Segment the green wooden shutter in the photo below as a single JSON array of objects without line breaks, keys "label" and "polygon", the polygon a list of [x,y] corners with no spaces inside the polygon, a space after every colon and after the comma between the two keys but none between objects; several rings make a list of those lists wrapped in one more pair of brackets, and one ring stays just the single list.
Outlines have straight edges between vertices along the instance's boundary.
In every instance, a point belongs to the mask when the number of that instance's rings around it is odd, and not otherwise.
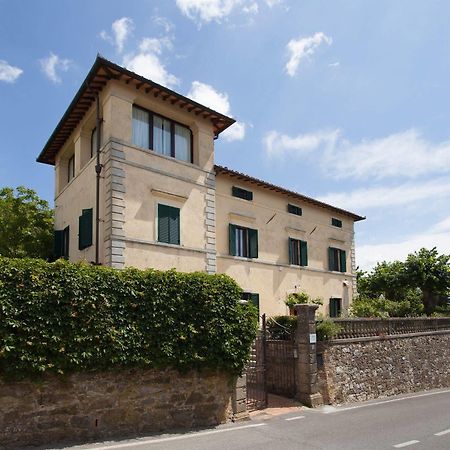
[{"label": "green wooden shutter", "polygon": [[70,240],[70,226],[68,226],[63,230],[62,249],[62,256],[66,258],[69,258]]},{"label": "green wooden shutter", "polygon": [[229,224],[229,251],[230,255],[235,256],[236,256],[236,226],[232,224]]},{"label": "green wooden shutter", "polygon": [[307,242],[305,241],[300,241],[300,265],[303,266],[307,266],[308,264],[307,246]]},{"label": "green wooden shutter", "polygon": [[253,293],[251,294],[250,295],[250,300],[253,305],[257,308],[257,309],[259,313],[259,294],[255,294]]},{"label": "green wooden shutter", "polygon": [[288,238],[288,242],[289,260],[289,264],[293,264],[293,251],[292,253],[293,240],[292,238]]},{"label": "green wooden shutter", "polygon": [[82,214],[79,218],[79,249],[81,250],[86,248],[92,245],[93,239],[93,209],[92,208],[88,209],[83,209]]},{"label": "green wooden shutter", "polygon": [[168,205],[158,204],[158,241],[164,243],[170,243],[169,224],[169,209]]},{"label": "green wooden shutter", "polygon": [[330,271],[335,270],[334,267],[334,249],[331,247],[328,248],[329,265],[329,269]]},{"label": "green wooden shutter", "polygon": [[346,272],[346,252],[343,250],[341,250],[340,253],[340,272]]},{"label": "green wooden shutter", "polygon": [[250,229],[248,229],[249,247],[249,257],[252,258],[258,258],[258,230]]},{"label": "green wooden shutter", "polygon": [[55,259],[57,259],[63,256],[63,247],[64,231],[62,230],[54,230],[54,255]]},{"label": "green wooden shutter", "polygon": [[166,205],[162,204],[158,204],[158,242],[180,245],[180,212],[179,208],[173,207]]},{"label": "green wooden shutter", "polygon": [[336,310],[336,306],[335,299],[333,298],[330,299],[329,310],[329,316],[332,317],[336,317],[337,312]]},{"label": "green wooden shutter", "polygon": [[180,245],[180,211],[178,208],[170,207],[169,214],[169,240],[171,244]]}]

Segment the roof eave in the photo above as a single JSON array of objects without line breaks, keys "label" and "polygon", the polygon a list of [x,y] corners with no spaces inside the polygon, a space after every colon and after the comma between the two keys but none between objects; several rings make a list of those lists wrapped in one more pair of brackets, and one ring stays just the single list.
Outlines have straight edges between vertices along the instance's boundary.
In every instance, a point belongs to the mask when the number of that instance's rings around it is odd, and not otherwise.
[{"label": "roof eave", "polygon": [[249,176],[240,172],[232,170],[226,167],[215,165],[215,172],[226,174],[240,178],[244,180],[270,189],[275,190],[303,201],[314,204],[314,205],[325,208],[346,216],[352,218],[354,222],[365,220],[367,218],[351,212],[320,201],[287,189],[280,186],[274,185],[263,180]]},{"label": "roof eave", "polygon": [[[54,151],[50,148],[54,141],[62,131],[66,122],[86,92],[90,89],[90,85],[94,80],[98,72],[102,67],[108,69],[118,72],[122,75],[127,76],[141,83],[149,85],[153,88],[166,93],[169,97],[174,98],[187,104],[192,105],[193,109],[199,109],[197,114],[201,114],[212,116],[218,119],[210,119],[213,124],[215,130],[215,134],[218,135],[237,121],[235,119],[222,114],[196,102],[166,87],[147,79],[124,68],[115,64],[99,55],[98,55],[89,72],[60,120],[36,160],[38,162],[51,165],[55,165],[55,156],[59,150]],[[59,138],[65,139],[64,135]],[[102,88],[97,91],[102,91]],[[56,152],[49,155],[49,153]]]}]

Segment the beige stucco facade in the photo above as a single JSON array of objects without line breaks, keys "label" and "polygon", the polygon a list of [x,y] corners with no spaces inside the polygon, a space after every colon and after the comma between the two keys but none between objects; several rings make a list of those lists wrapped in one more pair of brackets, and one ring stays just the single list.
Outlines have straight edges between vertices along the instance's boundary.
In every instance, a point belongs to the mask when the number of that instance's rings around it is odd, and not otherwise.
[{"label": "beige stucco facade", "polygon": [[[100,263],[118,268],[132,266],[140,268],[175,269],[182,271],[206,271],[210,273],[226,273],[236,280],[246,292],[259,294],[260,312],[270,315],[287,313],[284,301],[288,293],[303,290],[314,297],[320,296],[325,300],[320,312],[328,315],[328,299],[341,297],[344,311],[351,302],[354,288],[354,219],[344,212],[340,215],[336,209],[305,200],[300,196],[290,195],[253,182],[251,178],[236,178],[233,174],[214,170],[214,131],[211,122],[203,116],[177,106],[161,97],[150,94],[121,80],[109,80],[99,95],[102,125],[99,225],[100,239]],[[83,250],[78,250],[78,220],[82,210],[96,207],[96,155],[91,156],[91,136],[95,123],[95,102],[71,133],[55,156],[55,229],[60,230],[70,226],[69,260],[94,262],[95,243]],[[192,131],[193,163],[188,163],[132,145],[132,105],[137,105],[185,125]],[[229,255],[229,223],[258,230],[258,257],[253,259]],[[158,239],[158,204],[173,206],[180,209],[180,245],[160,243]],[[304,267],[289,265],[288,237],[308,242],[308,265]],[[328,247],[336,247],[346,251],[347,273],[328,271]],[[253,192],[253,200],[249,201],[231,196],[233,185]],[[68,160],[75,154],[75,177],[68,182]],[[299,216],[287,213],[287,203],[301,207],[303,214]],[[331,217],[342,220],[342,228],[332,227]]]}]

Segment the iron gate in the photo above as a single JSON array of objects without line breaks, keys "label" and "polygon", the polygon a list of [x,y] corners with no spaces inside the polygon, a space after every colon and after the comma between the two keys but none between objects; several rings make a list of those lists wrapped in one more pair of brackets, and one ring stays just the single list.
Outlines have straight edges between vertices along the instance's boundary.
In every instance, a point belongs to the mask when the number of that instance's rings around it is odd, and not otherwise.
[{"label": "iron gate", "polygon": [[267,407],[268,399],[266,380],[266,318],[264,313],[262,316],[262,327],[257,336],[252,346],[250,357],[246,370],[246,399],[247,409],[250,411],[261,409]]},{"label": "iron gate", "polygon": [[292,335],[289,333],[275,333],[275,335],[268,335],[266,328],[266,319],[265,314],[262,317],[262,326],[252,346],[250,359],[246,367],[247,409],[250,411],[262,409],[268,406],[268,395],[269,393],[292,398],[296,396],[297,358],[297,354]]}]

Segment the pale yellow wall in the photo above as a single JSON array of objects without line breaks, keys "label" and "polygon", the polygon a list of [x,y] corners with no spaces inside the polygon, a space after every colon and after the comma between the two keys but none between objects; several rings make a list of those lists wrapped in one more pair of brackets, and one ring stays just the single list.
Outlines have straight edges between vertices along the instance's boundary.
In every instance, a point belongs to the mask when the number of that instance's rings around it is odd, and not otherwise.
[{"label": "pale yellow wall", "polygon": [[[351,246],[353,234],[353,221],[346,217],[334,213],[327,209],[318,207],[246,182],[220,174],[216,178],[217,224],[217,271],[226,273],[233,277],[245,291],[260,294],[260,310],[268,315],[283,314],[287,311],[284,301],[288,293],[303,290],[314,297],[319,296],[323,298],[325,304],[318,311],[328,315],[329,298],[334,297],[342,298],[344,307],[351,301]],[[258,230],[258,259],[253,259],[229,256],[229,223]],[[308,267],[289,266],[288,237],[308,241]],[[347,274],[328,271],[328,250],[329,246],[344,249],[347,257]],[[238,186],[253,192],[253,202],[231,196],[232,186]],[[302,207],[303,216],[296,216],[287,212],[288,202]],[[331,217],[341,219],[343,223],[342,229],[331,226]]]},{"label": "pale yellow wall", "polygon": [[[120,257],[126,266],[149,267],[164,269],[176,268],[183,271],[205,270],[206,251],[205,196],[207,189],[205,182],[207,173],[211,172],[214,163],[212,123],[195,114],[186,111],[127,85],[122,82],[112,81],[105,87],[100,97],[102,124],[102,163],[104,167],[102,174],[100,195],[101,213],[101,262],[108,263],[104,251],[111,246],[111,240],[115,239],[125,243],[123,253]],[[83,251],[78,251],[78,218],[83,208],[93,207],[95,212],[95,156],[90,159],[91,133],[96,124],[96,109],[94,104],[69,138],[57,156],[55,166],[55,228],[61,229],[70,224],[70,260],[94,260],[94,245]],[[133,103],[189,126],[193,133],[194,164],[182,162],[132,145],[132,109]],[[158,243],[156,229],[156,214],[158,202],[181,208],[181,241],[179,247]],[[118,179],[112,174],[118,170],[122,174],[120,180],[124,189],[123,196],[111,209],[111,182]],[[75,152],[76,173],[74,179],[67,183],[67,159]],[[111,151],[112,144],[123,153],[125,160],[114,158]],[[124,220],[123,235],[114,235],[114,225]],[[124,208],[119,208],[116,204],[125,204]],[[115,160],[113,170],[111,158]],[[93,231],[95,237],[95,225]]]},{"label": "pale yellow wall", "polygon": [[[55,199],[55,230],[62,230],[70,225],[69,254],[70,261],[86,261],[91,262],[95,260],[94,245],[83,250],[78,250],[78,218],[82,213],[82,209],[86,209],[93,208],[94,220],[95,222],[95,161],[91,160],[77,175],[69,184],[67,184]],[[92,237],[95,239],[95,232]],[[94,225],[93,231],[96,229]]]},{"label": "pale yellow wall", "polygon": [[[128,266],[163,269],[175,268],[182,271],[204,271],[212,252],[217,249],[217,272],[227,273],[235,279],[245,291],[259,293],[261,311],[269,315],[282,314],[288,312],[283,302],[288,292],[304,290],[314,297],[319,296],[326,302],[320,311],[327,314],[329,297],[341,297],[346,308],[352,297],[351,246],[353,235],[353,220],[326,209],[223,175],[217,175],[215,192],[209,179],[214,165],[213,129],[211,122],[127,85],[113,80],[103,91],[100,99],[103,120],[102,147],[102,163],[105,167],[102,175],[100,195],[101,241],[101,262],[117,267]],[[55,176],[56,180],[55,229],[71,228],[70,260],[94,260],[94,246],[82,251],[78,251],[78,218],[83,208],[95,208],[95,156],[90,160],[90,135],[96,123],[94,105],[61,150],[56,159]],[[191,127],[194,139],[194,164],[186,163],[131,145],[132,107],[134,103]],[[259,229],[259,258],[254,260],[229,256],[228,227],[229,223]],[[180,207],[181,243],[177,246],[158,243],[157,230],[157,203]],[[288,266],[288,237],[308,241],[308,267]],[[328,272],[328,246],[347,250],[347,274]],[[211,236],[206,217],[206,199],[212,196],[216,199],[215,236]],[[252,202],[232,197],[231,190],[233,185],[251,190],[255,196]],[[66,161],[73,151],[76,158],[76,177],[69,184],[64,181],[67,176]],[[287,202],[300,206],[304,210],[301,217],[287,213]],[[342,220],[343,229],[330,226],[332,216]],[[112,263],[111,252],[116,255],[116,264]],[[111,250],[113,240],[118,247]],[[114,195],[114,184],[119,191]]]},{"label": "pale yellow wall", "polygon": [[[159,269],[176,268],[183,271],[205,270],[205,195],[206,191],[205,180],[205,172],[195,167],[149,152],[143,152],[133,147],[124,146],[125,160],[122,164],[126,174],[124,182],[125,190],[124,231],[127,240],[125,254],[125,265],[142,268],[151,267]],[[158,242],[157,229],[157,217],[158,203],[180,208],[180,246],[172,246]]]}]

